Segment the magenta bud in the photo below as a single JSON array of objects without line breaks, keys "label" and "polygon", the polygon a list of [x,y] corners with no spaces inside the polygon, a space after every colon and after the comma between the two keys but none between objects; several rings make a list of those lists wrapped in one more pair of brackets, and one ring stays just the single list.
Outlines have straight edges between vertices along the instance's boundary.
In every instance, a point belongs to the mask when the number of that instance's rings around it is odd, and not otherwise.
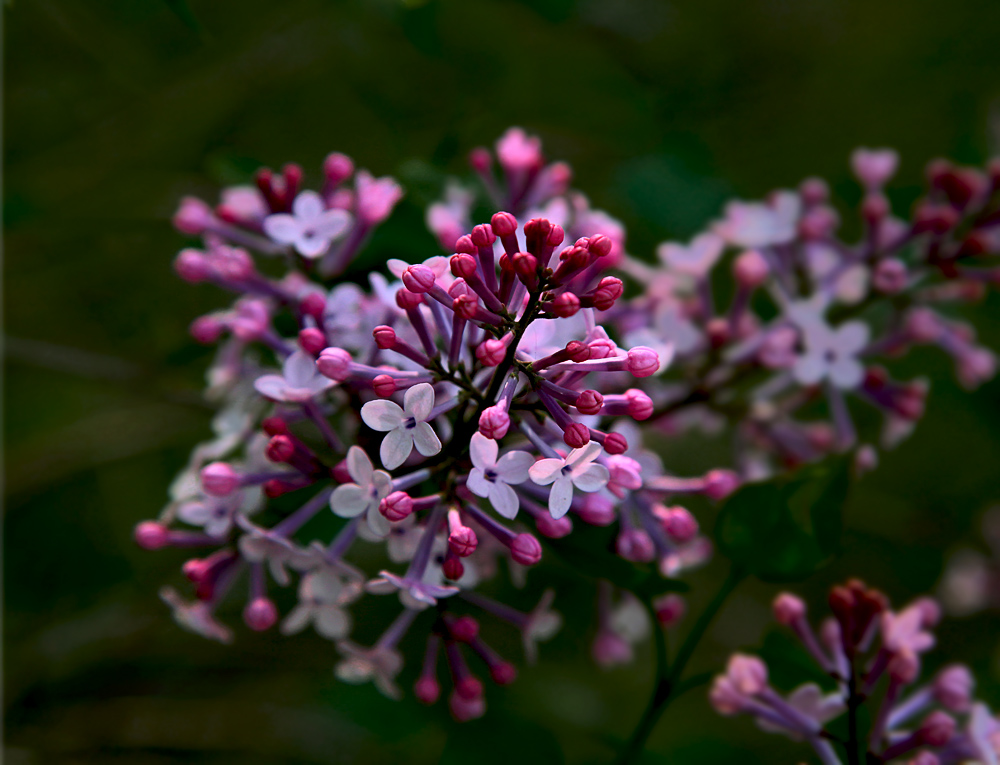
[{"label": "magenta bud", "polygon": [[800,196],[804,204],[809,207],[825,203],[829,198],[829,187],[823,179],[816,177],[811,177],[806,179],[800,184],[799,191]]},{"label": "magenta bud", "polygon": [[568,318],[575,315],[580,310],[580,299],[571,292],[567,291],[558,295],[549,305],[549,309],[552,314],[561,318]]},{"label": "magenta bud", "polygon": [[753,250],[749,250],[740,254],[733,263],[733,274],[740,286],[749,289],[753,289],[761,285],[768,277],[770,270],[766,260],[760,252]]},{"label": "magenta bud", "polygon": [[459,254],[478,255],[478,249],[474,244],[470,235],[466,234],[457,239],[454,247],[455,253]]},{"label": "magenta bud", "polygon": [[478,300],[474,295],[462,294],[454,298],[452,305],[454,312],[463,319],[470,320],[475,320],[478,307]]},{"label": "magenta bud", "polygon": [[602,667],[609,667],[631,662],[633,654],[630,644],[614,631],[603,629],[598,632],[591,646],[591,654],[595,662]]},{"label": "magenta bud", "polygon": [[567,426],[564,432],[564,442],[572,448],[581,448],[587,445],[591,440],[589,428],[581,423],[574,422]]},{"label": "magenta bud", "polygon": [[659,358],[657,353],[653,349],[643,346],[636,346],[628,351],[628,370],[636,377],[641,378],[654,375],[659,370]]},{"label": "magenta bud", "polygon": [[596,415],[601,411],[604,402],[604,398],[602,394],[595,390],[585,390],[579,394],[575,402],[575,406],[583,415]]},{"label": "magenta bud", "polygon": [[338,484],[349,483],[354,480],[348,469],[346,458],[336,463],[331,470],[332,477]]},{"label": "magenta bud", "polygon": [[261,428],[268,436],[283,435],[287,435],[289,431],[285,420],[277,416],[272,416],[264,419],[261,424]]},{"label": "magenta bud", "polygon": [[476,274],[477,266],[475,258],[470,254],[459,253],[452,256],[450,260],[450,265],[452,273],[456,276],[467,280]]},{"label": "magenta bud", "polygon": [[540,543],[533,535],[526,533],[521,533],[514,537],[510,544],[510,552],[514,561],[522,565],[529,566],[537,564],[541,560],[542,554],[542,549]]},{"label": "magenta bud", "polygon": [[416,698],[421,704],[428,705],[433,705],[440,698],[440,685],[436,678],[432,676],[421,676],[416,682],[414,686],[414,694]]},{"label": "magenta bud", "polygon": [[656,554],[655,546],[649,534],[640,529],[626,529],[619,534],[616,540],[616,551],[619,556],[631,562],[644,563],[652,561]]},{"label": "magenta bud", "polygon": [[169,533],[167,528],[162,524],[155,521],[143,521],[136,525],[134,531],[134,537],[135,541],[142,549],[149,550],[161,549],[169,544]]},{"label": "magenta bud", "polygon": [[578,363],[591,359],[592,354],[592,350],[589,345],[578,341],[571,341],[566,345],[565,350],[571,361]]},{"label": "magenta bud", "polygon": [[392,396],[397,390],[397,384],[395,378],[387,374],[381,374],[374,377],[372,381],[373,389],[377,396],[384,399]]},{"label": "magenta bud", "polygon": [[174,271],[185,281],[192,284],[204,282],[212,276],[213,272],[210,260],[201,251],[189,248],[180,251],[173,261]]},{"label": "magenta bud", "polygon": [[327,347],[326,338],[323,332],[317,328],[308,327],[300,330],[298,338],[300,345],[305,352],[314,356],[320,353],[323,349]]},{"label": "magenta bud", "polygon": [[680,506],[674,506],[663,510],[660,516],[661,523],[666,534],[679,543],[688,542],[696,536],[699,530],[699,526],[696,519],[687,509]]},{"label": "magenta bud", "polygon": [[229,464],[224,462],[214,462],[202,468],[200,475],[202,487],[207,494],[218,497],[226,497],[238,488],[240,480],[239,476]]},{"label": "magenta bud", "polygon": [[784,626],[791,626],[805,617],[807,609],[804,601],[796,595],[787,592],[783,592],[776,596],[772,604],[772,610],[777,621]]},{"label": "magenta bud", "polygon": [[393,348],[396,343],[396,333],[392,327],[384,325],[379,325],[373,331],[373,337],[378,348],[385,350]]},{"label": "magenta bud", "polygon": [[675,593],[669,593],[653,601],[653,605],[658,623],[664,628],[670,628],[677,625],[686,613],[686,604],[683,598]]},{"label": "magenta bud", "polygon": [[974,678],[967,666],[955,664],[947,667],[937,674],[933,684],[934,695],[936,700],[947,709],[957,712],[963,712],[968,710],[975,683]]},{"label": "magenta bud", "polygon": [[589,524],[597,526],[607,526],[614,522],[617,517],[616,506],[611,498],[600,494],[592,493],[585,496],[583,502],[579,507],[578,514],[583,521]]},{"label": "magenta bud", "polygon": [[648,419],[653,414],[654,406],[651,398],[643,391],[636,389],[630,389],[625,392],[629,414],[634,420],[641,421]]},{"label": "magenta bud", "polygon": [[854,174],[863,185],[870,189],[882,187],[896,172],[899,160],[897,152],[891,149],[881,149],[873,150],[865,148],[858,148],[851,154],[851,166]]},{"label": "magenta bud", "polygon": [[594,257],[604,257],[610,254],[613,248],[613,242],[609,237],[599,234],[589,238],[587,248]]},{"label": "magenta bud", "polygon": [[509,236],[515,233],[518,225],[515,216],[507,212],[497,212],[492,216],[491,223],[491,228],[494,235],[502,237]]},{"label": "magenta bud", "polygon": [[623,293],[624,289],[622,281],[615,277],[604,277],[600,282],[593,296],[594,307],[602,311],[609,310]]},{"label": "magenta bud", "polygon": [[478,173],[482,174],[489,172],[492,162],[492,157],[489,150],[484,147],[476,147],[469,152],[468,161],[471,168]]},{"label": "magenta bud", "polygon": [[180,205],[173,218],[173,226],[182,233],[194,236],[200,235],[215,221],[211,208],[202,200],[190,196],[182,198]]},{"label": "magenta bud", "polygon": [[258,632],[268,630],[277,622],[278,616],[277,608],[273,601],[266,597],[262,596],[250,601],[245,608],[243,614],[244,621],[250,629]]},{"label": "magenta bud", "polygon": [[488,438],[496,440],[504,437],[509,429],[510,423],[509,414],[498,406],[491,406],[484,410],[479,419],[479,432]]},{"label": "magenta bud", "polygon": [[423,302],[423,297],[419,294],[413,292],[405,288],[400,288],[396,294],[396,302],[398,307],[404,310],[414,309]]},{"label": "magenta bud", "polygon": [[354,164],[351,158],[341,153],[331,153],[325,159],[323,165],[323,171],[328,183],[333,186],[337,186],[353,174],[354,170]]},{"label": "magenta bud", "polygon": [[348,351],[335,347],[329,347],[320,352],[317,364],[318,371],[327,378],[342,382],[349,377],[352,359]]},{"label": "magenta bud", "polygon": [[479,633],[480,627],[476,619],[468,615],[463,615],[453,620],[448,626],[451,633],[455,640],[467,643],[471,642],[477,638]]},{"label": "magenta bud", "polygon": [[543,536],[553,539],[558,539],[567,536],[572,530],[572,521],[568,516],[564,516],[558,519],[553,519],[548,513],[539,515],[536,519],[536,528]]},{"label": "magenta bud", "polygon": [[459,557],[467,557],[477,550],[478,540],[474,530],[466,526],[461,526],[450,532],[448,539],[449,548]]},{"label": "magenta bud", "polygon": [[402,520],[409,516],[413,511],[413,503],[411,497],[404,491],[394,491],[380,501],[379,508],[380,513],[388,520],[392,522],[397,522]]},{"label": "magenta bud", "polygon": [[181,569],[184,576],[190,581],[195,584],[201,583],[211,566],[211,561],[195,558],[185,561]]},{"label": "magenta bud", "polygon": [[872,279],[873,286],[879,291],[886,294],[897,294],[906,288],[908,280],[908,273],[905,265],[901,260],[894,258],[889,258],[879,262],[873,270]]},{"label": "magenta bud", "polygon": [[757,657],[738,653],[731,656],[727,665],[727,676],[737,689],[742,693],[749,696],[757,695],[766,688],[768,680],[768,673],[766,664]]},{"label": "magenta bud", "polygon": [[552,224],[548,234],[545,239],[546,245],[552,248],[559,246],[563,241],[565,237],[565,233],[563,228],[556,224]]},{"label": "magenta bud", "polygon": [[268,459],[274,462],[286,462],[291,459],[295,452],[295,447],[291,438],[287,435],[275,435],[270,440],[265,450],[265,453]]},{"label": "magenta bud", "polygon": [[442,571],[447,579],[454,581],[460,580],[464,574],[464,566],[459,558],[447,557],[442,565]]},{"label": "magenta bud", "polygon": [[489,224],[481,224],[475,226],[471,232],[470,237],[473,243],[477,248],[486,247],[491,247],[497,238]]},{"label": "magenta bud", "polygon": [[311,292],[300,300],[300,311],[305,315],[310,316],[318,321],[322,321],[325,312],[326,304],[326,299],[321,293],[315,292]]},{"label": "magenta bud", "polygon": [[415,293],[422,294],[427,292],[434,287],[436,280],[435,274],[429,267],[420,264],[410,266],[403,271],[402,280],[406,288]]},{"label": "magenta bud", "polygon": [[482,717],[485,713],[486,708],[484,696],[479,696],[468,700],[463,698],[457,691],[457,690],[450,695],[448,702],[450,711],[457,722],[467,722]]},{"label": "magenta bud", "polygon": [[455,690],[458,696],[464,700],[469,701],[483,696],[483,686],[481,681],[472,675],[468,675],[457,680],[455,684]]},{"label": "magenta bud", "polygon": [[881,222],[889,213],[891,208],[888,200],[883,194],[876,192],[872,192],[866,195],[862,203],[861,210],[862,216],[867,220],[873,223]]},{"label": "magenta bud", "polygon": [[502,686],[512,684],[516,679],[517,675],[517,671],[513,664],[506,662],[499,662],[490,666],[490,673],[491,677],[495,683]]},{"label": "magenta bud", "polygon": [[628,443],[626,437],[620,433],[613,432],[606,435],[603,445],[604,449],[609,455],[617,455],[624,454],[628,448]]},{"label": "magenta bud", "polygon": [[839,217],[834,209],[826,206],[816,206],[806,212],[800,220],[798,225],[799,231],[803,238],[808,241],[818,241],[826,239],[832,235],[839,223]]},{"label": "magenta bud", "polygon": [[920,665],[918,657],[911,651],[907,650],[894,654],[888,664],[888,671],[890,676],[896,683],[905,684],[910,684],[916,680],[920,671]]},{"label": "magenta bud", "polygon": [[197,342],[205,345],[213,343],[219,339],[223,332],[225,327],[223,323],[217,318],[210,315],[198,317],[190,326],[189,332],[193,339]]},{"label": "magenta bud", "polygon": [[536,257],[529,253],[522,252],[516,254],[513,259],[514,268],[517,276],[529,286],[532,286],[537,275],[538,262]]},{"label": "magenta bud", "polygon": [[617,355],[618,351],[617,346],[609,339],[599,338],[589,342],[590,356],[591,359],[601,359],[610,358]]},{"label": "magenta bud", "polygon": [[485,341],[478,346],[475,351],[476,358],[484,365],[490,367],[498,366],[503,360],[507,351],[507,347],[500,339],[490,338]]},{"label": "magenta bud", "polygon": [[726,498],[736,490],[740,485],[740,480],[738,475],[733,471],[725,469],[716,469],[709,471],[706,475],[706,481],[705,494],[710,498],[717,501]]},{"label": "magenta bud", "polygon": [[934,710],[922,721],[918,731],[918,735],[924,745],[935,747],[943,747],[949,742],[955,732],[956,724],[953,718],[945,712],[938,710]]}]

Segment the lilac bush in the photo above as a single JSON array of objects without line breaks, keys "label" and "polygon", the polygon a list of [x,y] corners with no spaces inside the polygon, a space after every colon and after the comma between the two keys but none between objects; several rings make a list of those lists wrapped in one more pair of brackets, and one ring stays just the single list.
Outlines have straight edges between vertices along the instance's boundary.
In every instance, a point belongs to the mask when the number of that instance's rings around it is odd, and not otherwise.
[{"label": "lilac bush", "polygon": [[[590,562],[579,573],[597,581],[593,657],[602,667],[631,660],[634,644],[653,635],[658,661],[654,697],[621,758],[634,758],[670,700],[694,685],[684,679],[685,666],[717,609],[743,577],[802,578],[835,553],[838,541],[797,526],[780,514],[802,489],[777,489],[776,516],[738,510],[763,487],[829,485],[809,464],[848,459],[855,474],[875,468],[878,448],[889,448],[908,434],[923,412],[928,382],[893,378],[892,363],[917,345],[936,345],[953,358],[958,379],[970,389],[993,376],[997,359],[954,314],[954,306],[980,299],[1000,275],[992,256],[1000,251],[999,165],[983,171],[938,161],[927,167],[928,190],[907,218],[895,215],[884,192],[899,162],[892,150],[856,150],[850,162],[863,191],[857,241],[845,241],[825,182],[812,178],[759,202],[732,201],[707,229],[686,243],[664,242],[653,261],[628,254],[625,227],[574,189],[568,165],[545,160],[539,139],[512,127],[489,149],[470,152],[471,178],[451,181],[425,218],[443,253],[419,263],[403,253],[367,274],[351,267],[374,231],[391,213],[404,192],[392,178],[376,178],[340,153],[327,157],[319,190],[304,189],[302,169],[260,170],[255,185],[225,189],[217,205],[184,198],[173,223],[200,243],[178,253],[174,269],[186,282],[210,284],[236,295],[231,307],[195,319],[190,332],[199,343],[218,345],[205,393],[218,408],[213,438],[195,448],[159,518],[138,524],[135,538],[144,549],[191,548],[196,555],[181,566],[194,600],[168,586],[160,592],[181,626],[226,643],[234,633],[215,616],[220,604],[248,586],[243,617],[248,628],[294,634],[310,627],[337,646],[337,677],[399,697],[398,677],[405,663],[421,668],[412,693],[427,705],[446,695],[452,716],[465,721],[485,714],[487,694],[480,675],[501,686],[514,681],[520,661],[534,662],[561,625],[556,593],[542,576],[524,576],[550,550]],[[859,761],[857,731],[841,742],[822,727],[837,715],[854,713],[882,678],[890,678],[869,741],[878,762],[905,757],[925,765],[986,756],[997,722],[963,690],[972,678],[959,669],[927,686],[915,685],[938,609],[925,599],[895,615],[879,594],[853,583],[835,591],[834,620],[814,635],[800,600],[783,594],[775,610],[802,640],[834,687],[802,686],[786,699],[770,687],[761,661],[737,654],[711,689],[712,704],[723,714],[751,713],[763,728],[807,740],[824,762]],[[709,562],[717,550],[733,562],[725,587],[692,623],[673,663],[666,663],[662,632],[685,622],[684,572]],[[658,441],[689,437],[696,429],[730,435],[731,457],[697,475],[674,475],[654,450]],[[503,575],[536,592],[538,606],[527,613],[485,595],[479,585]],[[395,594],[399,610],[371,646],[351,640],[355,624],[371,624],[370,599]],[[479,634],[485,620],[506,624],[524,640],[523,657],[502,655]],[[707,536],[688,506],[694,496],[724,503],[719,530]],[[381,545],[388,567],[365,572],[358,563],[362,543]],[[282,615],[268,593],[275,587],[298,587],[298,604]],[[333,538],[316,540],[309,523],[327,512],[341,520]],[[881,414],[881,435],[857,424],[865,404]],[[399,643],[408,634],[424,646],[418,656],[403,656]],[[768,559],[739,537],[766,539]],[[828,504],[810,501],[817,530]],[[475,209],[493,208],[489,222],[474,223]],[[584,528],[604,529],[596,546]]]}]

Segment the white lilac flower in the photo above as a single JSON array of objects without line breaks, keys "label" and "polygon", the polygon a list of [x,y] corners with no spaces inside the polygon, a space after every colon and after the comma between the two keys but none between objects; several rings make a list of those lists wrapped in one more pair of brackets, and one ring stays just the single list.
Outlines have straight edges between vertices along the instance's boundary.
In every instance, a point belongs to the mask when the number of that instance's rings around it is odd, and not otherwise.
[{"label": "white lilac flower", "polygon": [[260,394],[272,400],[295,403],[304,403],[310,401],[318,395],[334,385],[334,381],[318,373],[314,358],[302,351],[295,351],[286,358],[283,365],[283,373],[279,375],[275,374],[263,375],[255,380],[255,387]]},{"label": "white lilac flower", "polygon": [[[826,723],[842,714],[846,709],[842,696],[835,692],[825,696],[819,686],[814,683],[806,683],[794,690],[786,699],[786,703],[804,717],[816,722],[816,730],[821,729]],[[785,726],[781,726],[764,717],[756,717],[756,723],[764,731],[776,733],[783,733],[794,740],[802,740],[802,733]]]},{"label": "white lilac flower", "polygon": [[285,567],[301,568],[304,561],[313,557],[310,551],[299,547],[286,537],[273,533],[269,530],[255,525],[241,515],[236,515],[236,522],[246,533],[239,538],[239,549],[244,558],[251,563],[267,563],[272,576],[279,585],[285,586],[290,582],[290,577]]},{"label": "white lilac flower", "polygon": [[495,440],[490,439],[477,432],[472,436],[470,446],[470,455],[474,467],[470,472],[467,484],[468,489],[478,496],[489,499],[495,510],[501,515],[510,519],[515,518],[519,509],[519,499],[511,484],[521,484],[529,479],[529,468],[535,463],[532,455],[524,451],[512,451],[505,454],[498,460],[498,445]]},{"label": "white lilac flower", "polygon": [[184,600],[173,587],[163,587],[159,593],[160,597],[172,610],[173,616],[179,625],[204,637],[224,643],[230,643],[233,638],[231,630],[215,620],[212,605],[208,601],[196,600],[192,602]]},{"label": "white lilac flower", "polygon": [[402,695],[394,680],[402,668],[403,660],[399,652],[393,648],[374,647],[369,649],[345,640],[337,643],[337,648],[345,657],[336,665],[335,672],[338,678],[345,682],[356,684],[372,681],[380,692],[392,699],[399,699]]},{"label": "white lilac flower", "polygon": [[331,640],[339,640],[345,638],[350,632],[351,622],[349,614],[341,607],[356,597],[356,591],[344,586],[343,580],[330,569],[322,569],[306,574],[299,582],[299,603],[288,615],[282,623],[280,629],[283,634],[288,635],[298,633],[311,623],[319,635]]},{"label": "white lilac flower", "polygon": [[729,202],[725,209],[725,219],[714,224],[714,232],[733,246],[751,248],[782,244],[792,241],[796,235],[796,228],[801,209],[801,200],[797,194],[787,191],[775,193],[766,203],[749,203],[738,201]]},{"label": "white lilac flower", "polygon": [[391,493],[392,479],[387,472],[373,469],[373,465],[364,450],[357,446],[352,446],[348,451],[346,461],[348,473],[355,482],[342,484],[336,488],[331,496],[330,505],[334,513],[341,517],[352,518],[364,513],[369,527],[377,536],[384,537],[389,531],[388,521],[379,513],[379,502]]},{"label": "white lilac flower", "polygon": [[434,406],[435,395],[433,387],[427,383],[421,383],[408,389],[405,394],[403,407],[389,400],[377,400],[366,403],[361,410],[362,420],[373,430],[387,432],[380,448],[380,455],[383,465],[390,470],[397,468],[408,458],[414,446],[420,454],[426,457],[437,455],[443,446],[431,426],[426,422]]},{"label": "white lilac flower", "polygon": [[596,492],[608,483],[610,476],[607,468],[594,462],[603,449],[600,444],[592,441],[584,447],[572,450],[565,459],[549,458],[540,460],[529,468],[530,479],[541,486],[552,485],[549,497],[549,511],[554,519],[559,519],[567,513],[572,501],[574,487],[584,492]]},{"label": "white lilac flower", "polygon": [[304,257],[312,259],[323,255],[329,248],[331,243],[345,233],[352,221],[351,214],[338,208],[327,210],[320,195],[312,191],[304,191],[295,198],[292,207],[292,214],[280,213],[269,215],[263,222],[264,231],[271,239],[280,244],[291,245]]},{"label": "white lilac flower", "polygon": [[854,389],[861,383],[864,377],[864,367],[857,357],[868,343],[870,331],[868,325],[860,321],[848,321],[834,329],[823,323],[810,324],[802,328],[805,352],[797,357],[792,367],[792,373],[797,382],[803,385],[814,385],[825,379],[840,389]]},{"label": "white lilac flower", "polygon": [[991,713],[988,707],[982,703],[975,703],[968,721],[966,733],[976,761],[986,765],[998,765],[1000,761],[1000,723]]},{"label": "white lilac flower", "polygon": [[227,497],[219,498],[206,496],[200,499],[183,502],[177,509],[177,518],[182,521],[193,526],[201,526],[207,535],[215,537],[222,537],[227,534],[233,524],[233,517],[239,505],[238,501],[234,502],[239,496],[240,492],[235,492]]},{"label": "white lilac flower", "polygon": [[725,241],[715,234],[705,233],[694,238],[688,246],[672,242],[664,242],[658,248],[657,253],[660,260],[670,269],[698,278],[702,278],[706,276],[718,260],[725,247]]}]

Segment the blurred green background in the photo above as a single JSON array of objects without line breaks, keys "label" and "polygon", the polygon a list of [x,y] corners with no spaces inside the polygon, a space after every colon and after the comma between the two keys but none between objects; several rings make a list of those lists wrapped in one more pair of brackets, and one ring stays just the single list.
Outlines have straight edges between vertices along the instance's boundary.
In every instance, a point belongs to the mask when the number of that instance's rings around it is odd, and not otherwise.
[{"label": "blurred green background", "polygon": [[[814,173],[829,178],[845,210],[859,198],[846,170],[854,145],[896,146],[904,158],[893,201],[909,206],[918,191],[923,162],[938,154],[978,163],[997,150],[1000,137],[1000,3],[988,0],[703,0],[697,3],[650,0],[431,0],[427,2],[286,0],[15,0],[4,5],[6,484],[4,571],[5,762],[12,763],[238,763],[546,762],[604,762],[638,719],[651,681],[647,646],[632,667],[601,673],[588,660],[593,591],[552,562],[531,572],[531,591],[553,582],[568,625],[512,688],[489,690],[487,719],[461,727],[450,722],[442,704],[430,710],[333,681],[334,648],[316,638],[239,633],[235,646],[222,647],[179,630],[155,595],[162,582],[179,583],[180,552],[140,553],[130,541],[133,523],[155,515],[191,444],[207,435],[210,413],[198,396],[210,354],[187,339],[188,321],[225,300],[211,288],[193,288],[172,277],[171,258],[184,241],[168,224],[179,195],[195,192],[213,200],[220,185],[245,180],[257,165],[300,161],[314,182],[325,153],[342,150],[377,174],[396,174],[409,194],[374,244],[372,259],[434,252],[434,242],[422,229],[422,211],[449,172],[464,173],[464,154],[516,123],[542,136],[547,154],[573,164],[578,189],[629,226],[629,251],[647,256],[661,238],[691,235],[732,195],[755,197]],[[977,517],[999,496],[1000,410],[995,382],[970,395],[953,384],[949,364],[929,350],[904,360],[904,374],[926,373],[934,383],[926,421],[859,487],[849,509],[846,553],[802,588],[818,611],[828,585],[858,574],[901,601],[933,588],[949,550],[977,542]],[[808,752],[743,720],[723,721],[697,691],[676,705],[652,737],[649,762],[799,762]],[[735,596],[695,660],[696,670],[715,669],[734,647],[764,644],[773,587],[755,584]],[[996,614],[945,622],[931,668],[950,656],[972,662],[981,675],[981,695],[1000,705]],[[665,462],[678,473],[705,467],[713,450],[667,443]],[[969,313],[993,347],[1000,347],[999,301],[995,299]],[[706,600],[725,572],[720,562],[695,575],[694,608]],[[512,634],[490,635],[511,657],[520,657]],[[513,603],[531,605],[530,593],[514,593]]]}]

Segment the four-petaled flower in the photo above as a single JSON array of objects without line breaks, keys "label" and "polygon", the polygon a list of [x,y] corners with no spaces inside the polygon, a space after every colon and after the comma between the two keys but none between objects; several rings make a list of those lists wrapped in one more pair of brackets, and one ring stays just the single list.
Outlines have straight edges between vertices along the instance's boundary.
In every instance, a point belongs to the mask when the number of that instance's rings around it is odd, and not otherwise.
[{"label": "four-petaled flower", "polygon": [[675,271],[699,278],[706,276],[718,260],[725,248],[725,241],[714,233],[706,233],[694,238],[688,246],[671,242],[662,243],[657,251],[658,256],[663,263]]},{"label": "four-petaled flower", "polygon": [[409,456],[414,446],[420,454],[426,457],[437,455],[443,446],[434,431],[426,421],[430,415],[434,405],[435,396],[433,387],[427,383],[421,383],[408,389],[405,394],[403,407],[389,400],[377,400],[366,403],[361,410],[361,416],[366,425],[377,431],[387,432],[380,448],[380,455],[383,465],[390,470],[400,466]]},{"label": "four-petaled flower", "polygon": [[834,329],[822,322],[808,322],[802,328],[805,352],[797,357],[792,367],[792,375],[801,385],[814,385],[825,379],[840,389],[854,389],[861,383],[864,377],[864,368],[857,356],[869,342],[869,327],[861,321],[849,321]]},{"label": "four-petaled flower", "polygon": [[213,607],[209,602],[200,600],[190,601],[185,601],[173,587],[163,587],[159,593],[162,600],[171,608],[175,619],[179,625],[204,637],[224,643],[230,643],[233,638],[232,631],[214,619]]},{"label": "four-petaled flower", "polygon": [[337,677],[344,682],[356,684],[372,681],[378,690],[391,699],[400,699],[402,694],[395,682],[395,678],[402,668],[403,660],[399,652],[393,648],[383,648],[378,646],[371,648],[365,648],[349,641],[345,640],[337,643],[337,648],[344,657],[335,670]]},{"label": "four-petaled flower", "polygon": [[330,568],[316,570],[305,575],[299,582],[299,603],[288,615],[282,623],[280,628],[282,633],[288,635],[300,632],[311,622],[319,635],[332,640],[344,639],[350,632],[351,621],[348,612],[341,607],[357,597],[357,590],[345,586],[342,580]]},{"label": "four-petaled flower", "polygon": [[567,513],[572,501],[574,486],[582,492],[596,492],[608,483],[610,476],[607,468],[593,462],[602,451],[601,444],[592,441],[585,446],[571,451],[565,459],[549,458],[540,460],[530,467],[529,474],[532,481],[543,486],[552,484],[549,497],[549,511],[554,519],[559,519]]},{"label": "four-petaled flower", "polygon": [[369,528],[379,536],[385,536],[389,529],[388,523],[378,510],[380,501],[391,492],[392,478],[386,471],[375,470],[365,451],[357,446],[352,446],[348,451],[346,462],[348,472],[355,482],[342,484],[335,489],[330,500],[330,507],[336,515],[347,518],[353,518],[365,512]]},{"label": "four-petaled flower", "polygon": [[321,196],[314,191],[304,191],[295,198],[292,207],[292,214],[280,213],[269,215],[263,222],[264,231],[273,240],[281,244],[291,245],[304,257],[312,259],[323,255],[329,248],[331,243],[345,232],[353,221],[349,212],[339,209],[326,209]]},{"label": "four-petaled flower", "polygon": [[280,376],[276,374],[262,375],[253,384],[259,393],[272,400],[295,403],[309,402],[318,395],[334,385],[335,381],[321,375],[317,370],[315,360],[303,351],[295,351],[286,358],[283,364],[283,372]]},{"label": "four-petaled flower", "polygon": [[495,510],[504,517],[512,519],[517,515],[519,508],[519,498],[510,485],[523,483],[529,479],[529,468],[535,463],[532,455],[524,451],[510,451],[497,460],[498,446],[495,440],[490,439],[477,432],[472,436],[470,444],[470,455],[474,467],[470,472],[467,484],[468,489],[478,496],[489,499]]}]

